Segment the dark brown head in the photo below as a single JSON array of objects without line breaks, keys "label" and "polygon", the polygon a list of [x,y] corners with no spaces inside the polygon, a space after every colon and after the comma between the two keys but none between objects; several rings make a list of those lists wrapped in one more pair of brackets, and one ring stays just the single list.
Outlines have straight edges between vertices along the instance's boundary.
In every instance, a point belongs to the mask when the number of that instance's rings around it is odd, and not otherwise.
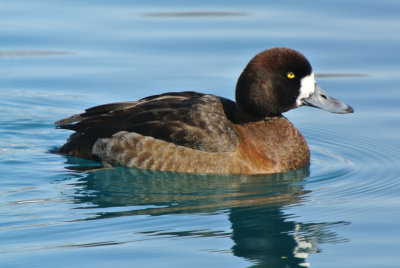
[{"label": "dark brown head", "polygon": [[257,116],[262,117],[278,115],[289,110],[303,105],[307,105],[321,108],[336,113],[345,113],[354,112],[351,107],[327,95],[317,84],[314,78],[314,74],[311,66],[307,59],[300,53],[292,49],[286,48],[271,48],[256,55],[248,64],[240,76],[237,83],[236,90],[236,101],[240,108],[247,113]]}]

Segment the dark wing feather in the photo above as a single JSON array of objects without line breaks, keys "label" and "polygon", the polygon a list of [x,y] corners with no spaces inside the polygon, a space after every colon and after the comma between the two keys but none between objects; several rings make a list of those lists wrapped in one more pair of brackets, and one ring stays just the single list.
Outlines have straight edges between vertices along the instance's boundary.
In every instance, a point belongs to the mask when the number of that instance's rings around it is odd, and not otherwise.
[{"label": "dark wing feather", "polygon": [[169,93],[147,97],[135,102],[122,102],[102,105],[87,109],[84,113],[66,118],[56,122],[59,128],[74,130],[82,136],[89,136],[94,140],[111,136],[120,131],[134,132],[198,150],[211,152],[234,151],[239,141],[233,123],[236,111],[235,103],[227,99],[215,96],[193,92],[180,92],[178,93]]},{"label": "dark wing feather", "polygon": [[138,101],[133,101],[131,102],[122,102],[106,104],[97,106],[87,109],[86,109],[84,113],[71,116],[60,120],[55,122],[55,124],[60,126],[63,125],[71,124],[72,123],[81,121],[89,117],[91,117],[108,113],[111,111],[116,111],[122,109],[124,109],[130,106],[134,106],[137,102]]}]

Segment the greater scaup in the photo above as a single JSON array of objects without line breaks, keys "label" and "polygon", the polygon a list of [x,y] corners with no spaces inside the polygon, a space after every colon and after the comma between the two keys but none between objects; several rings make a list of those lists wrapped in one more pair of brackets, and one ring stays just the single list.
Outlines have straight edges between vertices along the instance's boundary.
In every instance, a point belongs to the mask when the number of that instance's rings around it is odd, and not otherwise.
[{"label": "greater scaup", "polygon": [[135,101],[106,104],[90,108],[83,113],[66,118],[56,122],[59,128],[76,131],[58,151],[58,153],[96,160],[107,164],[137,168],[179,172],[255,174],[284,172],[309,165],[309,150],[303,135],[281,114],[291,109],[306,105],[321,108],[334,113],[352,113],[353,109],[345,103],[331,97],[317,85],[311,65],[301,53],[288,48],[271,48],[256,55],[247,65],[238,80],[236,88],[236,102],[215,95],[192,92],[177,92],[151,96]]}]

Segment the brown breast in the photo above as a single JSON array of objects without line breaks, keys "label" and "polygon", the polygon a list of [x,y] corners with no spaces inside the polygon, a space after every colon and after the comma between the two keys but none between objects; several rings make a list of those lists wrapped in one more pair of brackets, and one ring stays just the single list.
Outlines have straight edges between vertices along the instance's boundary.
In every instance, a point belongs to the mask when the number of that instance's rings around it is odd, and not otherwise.
[{"label": "brown breast", "polygon": [[252,170],[248,173],[269,173],[282,172],[303,167],[309,164],[309,150],[306,142],[304,138],[294,125],[283,116],[266,119],[262,121],[252,122],[235,125],[240,137],[240,142],[236,157],[249,164]]}]

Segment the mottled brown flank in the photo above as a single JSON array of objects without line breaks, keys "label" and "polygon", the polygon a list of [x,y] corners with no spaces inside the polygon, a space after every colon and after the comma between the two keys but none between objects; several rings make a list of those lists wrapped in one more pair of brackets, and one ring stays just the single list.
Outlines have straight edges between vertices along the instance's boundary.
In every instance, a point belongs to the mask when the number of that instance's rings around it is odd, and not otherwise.
[{"label": "mottled brown flank", "polygon": [[[94,146],[93,153],[100,157],[103,161],[116,165],[156,170],[182,172],[211,173],[222,173],[261,174],[282,172],[306,166],[309,162],[309,150],[303,137],[295,127],[284,116],[235,126],[240,136],[240,143],[236,152],[206,152],[172,144],[146,136],[134,133],[122,132],[118,133],[111,138],[98,140]],[[120,152],[122,146],[124,154]]]}]

